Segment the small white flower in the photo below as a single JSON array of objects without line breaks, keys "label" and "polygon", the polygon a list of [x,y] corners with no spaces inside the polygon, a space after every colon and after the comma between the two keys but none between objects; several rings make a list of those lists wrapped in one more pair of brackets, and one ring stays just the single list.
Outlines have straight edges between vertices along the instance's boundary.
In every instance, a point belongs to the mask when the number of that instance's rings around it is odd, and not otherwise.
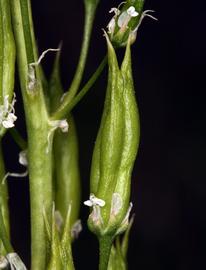
[{"label": "small white flower", "polygon": [[116,18],[120,15],[121,11],[117,8],[114,7],[110,9],[109,13],[114,13],[114,15],[107,26],[108,30],[108,33],[112,35],[113,35],[115,28],[116,22]]},{"label": "small white flower", "polygon": [[128,8],[127,11],[128,15],[130,15],[132,17],[136,17],[140,14],[135,10],[135,8],[136,7],[132,6]]},{"label": "small white flower", "polygon": [[100,207],[104,207],[105,205],[105,201],[96,197],[94,194],[90,194],[89,200],[85,201],[84,204],[85,205],[91,207],[93,207],[93,209],[90,215],[90,217],[93,222],[94,223],[99,226],[100,225],[103,223],[101,215],[101,212]]},{"label": "small white flower", "polygon": [[7,129],[10,128],[14,127],[14,122],[15,122],[17,118],[13,113],[9,113],[6,119],[2,121],[2,123],[3,127]]},{"label": "small white flower", "polygon": [[124,27],[122,26],[127,26],[128,23],[131,17],[128,15],[127,11],[124,11],[119,17],[117,23],[120,28]]},{"label": "small white flower", "polygon": [[119,27],[122,28],[127,27],[128,24],[132,17],[135,17],[139,15],[139,14],[132,5],[131,7],[130,7],[119,16],[118,21],[118,23],[117,21]]},{"label": "small white flower", "polygon": [[4,102],[3,105],[0,106],[0,125],[7,129],[10,128],[14,127],[14,123],[17,119],[15,112],[14,105],[16,101],[15,97],[15,93],[12,102],[13,103],[9,103],[9,97],[7,94],[4,98]]},{"label": "small white flower", "polygon": [[24,150],[20,152],[19,155],[19,163],[22,165],[26,167],[28,166],[27,151],[28,150]]},{"label": "small white flower", "polygon": [[69,126],[67,120],[65,119],[59,121],[59,126],[58,126],[61,130],[63,133],[69,132],[68,131]]},{"label": "small white flower", "polygon": [[112,18],[107,26],[108,30],[109,35],[110,34],[113,34],[115,29],[115,23],[116,25],[115,18]]},{"label": "small white flower", "polygon": [[105,205],[105,201],[96,197],[95,196],[94,194],[90,194],[89,200],[85,201],[84,204],[85,205],[90,207],[97,206],[104,207]]}]

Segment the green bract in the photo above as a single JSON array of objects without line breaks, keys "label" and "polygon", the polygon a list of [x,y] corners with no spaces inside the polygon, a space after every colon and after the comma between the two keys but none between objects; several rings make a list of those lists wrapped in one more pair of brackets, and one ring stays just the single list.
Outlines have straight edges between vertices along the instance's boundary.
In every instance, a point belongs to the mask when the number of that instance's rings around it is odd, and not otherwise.
[{"label": "green bract", "polygon": [[136,156],[139,143],[140,129],[138,110],[135,98],[131,65],[130,41],[128,43],[121,69],[119,67],[114,49],[108,37],[106,36],[108,48],[109,77],[103,114],[94,150],[91,169],[91,192],[90,199],[84,203],[93,208],[88,221],[90,229],[100,237],[109,236],[113,237],[127,228],[129,214],[132,205],[129,204],[130,196],[130,186],[132,169]]}]

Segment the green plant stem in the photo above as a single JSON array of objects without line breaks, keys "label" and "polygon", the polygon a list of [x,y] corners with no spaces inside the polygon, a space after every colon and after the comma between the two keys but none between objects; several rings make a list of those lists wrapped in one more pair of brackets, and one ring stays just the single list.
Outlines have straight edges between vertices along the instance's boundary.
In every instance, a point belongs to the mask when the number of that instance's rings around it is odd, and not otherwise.
[{"label": "green plant stem", "polygon": [[107,270],[109,261],[110,254],[112,246],[113,240],[114,239],[110,236],[111,235],[107,236],[106,235],[99,238],[99,253],[100,251],[99,260],[99,270]]},{"label": "green plant stem", "polygon": [[[42,214],[44,206],[49,216],[49,209],[51,209],[52,197],[52,164],[51,149],[47,153],[48,141],[48,134],[49,130],[46,121],[43,120],[41,125],[35,127],[35,125],[31,125],[28,129],[29,141],[28,139],[29,159],[29,165],[30,187],[31,218],[32,258],[32,269],[36,270],[45,269],[45,258],[46,240],[45,235],[43,215]],[[37,113],[38,107],[34,109],[33,113]],[[42,119],[42,115],[39,115],[40,119]]]},{"label": "green plant stem", "polygon": [[[3,25],[3,11],[1,1],[0,3],[0,93],[4,92],[3,91],[3,63],[4,55],[3,50],[4,46],[4,42]],[[1,94],[0,96],[0,101],[2,105],[3,102],[3,98]]]},{"label": "green plant stem", "polygon": [[2,102],[5,95],[9,95],[10,99],[13,93],[14,81],[15,56],[15,47],[13,33],[12,34],[11,18],[9,0],[1,0],[0,3],[0,93],[1,93],[0,97],[0,101]]},{"label": "green plant stem", "polygon": [[80,91],[74,98],[73,100],[66,104],[63,102],[58,109],[51,117],[52,120],[61,119],[67,116],[75,106],[85,95],[94,84],[101,74],[107,62],[107,57],[106,55],[95,72],[88,81],[85,85]]},{"label": "green plant stem", "polygon": [[[5,251],[3,251],[3,254],[7,255],[5,254],[12,252],[13,252],[13,247],[11,245],[7,232],[4,222],[4,218],[2,213],[2,209],[0,206],[0,238],[2,241]],[[2,253],[1,254],[2,256]]]},{"label": "green plant stem", "polygon": [[[0,238],[1,238],[3,234],[6,232],[6,233],[9,237],[9,220],[8,201],[8,193],[7,182],[3,183],[2,181],[5,175],[5,172],[4,163],[2,150],[1,141],[0,142],[0,202],[1,216],[0,218],[4,224],[5,230],[5,232],[3,232],[2,231],[3,229],[1,223],[0,226],[0,231],[1,229]],[[0,240],[0,254],[5,254],[5,250]]]},{"label": "green plant stem", "polygon": [[84,29],[82,45],[79,59],[75,74],[70,87],[64,97],[64,99],[58,111],[64,111],[60,114],[65,114],[65,110],[70,103],[71,101],[74,97],[79,89],[80,84],[82,79],[85,67],[90,42],[92,29],[95,16],[96,10],[98,3],[98,1],[90,1],[86,0],[84,1],[85,7],[85,16]]},{"label": "green plant stem", "polygon": [[[10,7],[9,0],[1,0],[0,3],[0,104],[2,105],[4,102],[4,98],[9,95],[9,101],[10,103],[13,97],[14,85],[15,58],[15,46],[13,34],[12,30],[11,21]],[[0,126],[0,135],[2,138],[6,131],[6,130],[1,124]]]},{"label": "green plant stem", "polygon": [[35,67],[36,84],[31,91],[28,87],[28,74],[29,64],[37,60],[36,49],[34,38],[31,11],[30,3],[29,0],[17,0],[12,2],[12,16],[17,48],[17,55],[20,80],[26,118],[28,138],[29,179],[30,185],[31,224],[31,270],[45,270],[46,256],[46,239],[43,215],[43,207],[51,218],[52,198],[52,160],[51,149],[48,149],[48,143],[49,133],[51,129],[49,125],[49,119],[44,98],[41,80],[38,66]]},{"label": "green plant stem", "polygon": [[10,129],[9,130],[9,131],[12,137],[16,143],[21,149],[21,150],[25,150],[27,147],[27,143],[16,128],[12,128]]},{"label": "green plant stem", "polygon": [[72,82],[70,87],[68,91],[68,95],[65,98],[65,102],[67,98],[67,100],[71,100],[75,95],[79,88],[82,78],[85,67],[90,42],[94,19],[97,5],[91,4],[86,1],[85,4],[85,16],[84,29],[83,40],[79,60],[75,74]]}]

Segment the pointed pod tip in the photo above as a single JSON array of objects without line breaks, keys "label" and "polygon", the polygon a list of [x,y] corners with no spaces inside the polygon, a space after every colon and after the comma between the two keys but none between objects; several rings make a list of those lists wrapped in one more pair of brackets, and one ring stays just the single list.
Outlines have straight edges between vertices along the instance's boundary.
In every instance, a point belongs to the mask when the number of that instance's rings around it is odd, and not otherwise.
[{"label": "pointed pod tip", "polygon": [[109,47],[113,48],[113,46],[107,33],[104,29],[102,29],[103,31],[103,35],[106,39],[107,45],[109,49]]},{"label": "pointed pod tip", "polygon": [[106,38],[108,53],[108,62],[110,67],[111,65],[119,68],[118,65],[117,59],[114,47],[113,46],[107,33],[103,28],[104,36]]},{"label": "pointed pod tip", "polygon": [[131,50],[132,38],[131,34],[130,34],[128,39],[126,48],[124,57],[121,68],[122,72],[131,70]]}]

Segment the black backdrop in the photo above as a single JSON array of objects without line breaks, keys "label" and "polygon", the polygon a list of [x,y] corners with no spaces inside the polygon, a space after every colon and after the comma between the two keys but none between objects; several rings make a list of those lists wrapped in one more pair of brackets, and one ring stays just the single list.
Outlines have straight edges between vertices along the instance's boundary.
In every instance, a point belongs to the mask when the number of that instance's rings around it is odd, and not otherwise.
[{"label": "black backdrop", "polygon": [[[150,269],[184,270],[206,268],[205,250],[206,232],[205,198],[206,194],[206,170],[205,166],[206,156],[206,114],[205,103],[206,39],[205,26],[206,4],[205,0],[193,1],[158,1],[146,0],[145,9],[155,9],[158,23],[149,19],[145,19],[139,31],[137,40],[133,47],[133,57],[134,77],[141,119],[141,143],[132,181],[132,199],[136,216],[131,236],[129,255],[129,269],[145,270]],[[55,48],[62,39],[63,45],[61,68],[63,83],[66,89],[71,81],[77,61],[80,48],[83,23],[83,1],[49,0],[32,0],[35,31],[40,52],[48,48]],[[89,172],[92,150],[101,115],[106,85],[106,71],[80,104],[73,110],[78,130],[80,145],[80,156],[83,191],[82,200],[87,199],[89,194]],[[28,180],[9,179],[13,244],[24,260],[29,264],[29,219]],[[100,0],[100,5],[97,13],[84,81],[88,78],[100,62],[106,51],[105,41],[103,37],[101,28],[106,26],[110,17],[108,13],[110,8],[118,5],[119,1],[110,1]],[[83,221],[84,229],[78,241],[74,246],[75,265],[77,269],[97,269],[98,249],[96,238],[87,232],[86,219],[88,215],[88,209],[82,206],[81,215]],[[18,159],[17,155],[19,151],[9,136],[4,139],[5,158],[7,163],[7,170],[23,170],[17,164]],[[18,115],[17,127],[24,133],[24,126],[21,121],[22,115],[20,97],[18,93],[17,111]],[[52,52],[42,61],[48,76],[50,74],[53,58]],[[121,58],[124,51],[117,52]]]}]

